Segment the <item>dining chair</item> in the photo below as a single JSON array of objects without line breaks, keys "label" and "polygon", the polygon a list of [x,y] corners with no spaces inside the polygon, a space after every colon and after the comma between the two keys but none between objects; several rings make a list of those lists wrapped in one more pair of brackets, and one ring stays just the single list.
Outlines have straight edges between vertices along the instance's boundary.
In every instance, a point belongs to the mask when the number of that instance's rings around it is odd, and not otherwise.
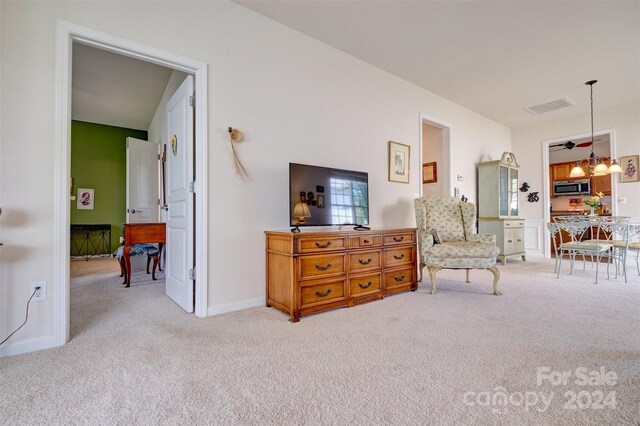
[{"label": "dining chair", "polygon": [[628,282],[627,275],[627,260],[629,252],[636,252],[635,260],[639,276],[640,274],[640,265],[638,261],[638,256],[640,253],[640,242],[636,240],[640,239],[640,225],[629,224],[630,217],[611,217],[610,219],[604,220],[601,226],[601,234],[597,238],[607,238],[612,247],[609,255],[616,264],[616,279],[619,272],[623,275],[626,283]]},{"label": "dining chair", "polygon": [[[559,279],[561,270],[563,258],[565,254],[569,254],[570,268],[570,275],[572,274],[575,262],[576,255],[582,255],[584,261],[584,256],[589,255],[596,263],[596,268],[595,285],[598,281],[599,268],[602,258],[607,259],[607,278],[610,277],[609,271],[610,259],[608,253],[613,247],[608,241],[600,238],[590,239],[591,235],[601,236],[610,235],[605,231],[601,232],[602,220],[592,217],[585,219],[581,217],[577,217],[573,220],[569,218],[556,221],[559,228],[561,241],[558,248],[559,254],[557,273]],[[564,241],[566,235],[568,240]]]}]

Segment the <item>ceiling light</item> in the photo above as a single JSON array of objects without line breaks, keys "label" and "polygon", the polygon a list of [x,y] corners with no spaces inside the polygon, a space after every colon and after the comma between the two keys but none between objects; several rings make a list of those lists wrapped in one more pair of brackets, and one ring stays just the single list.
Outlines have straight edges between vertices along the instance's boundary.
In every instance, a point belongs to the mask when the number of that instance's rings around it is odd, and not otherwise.
[{"label": "ceiling light", "polygon": [[[594,154],[594,130],[593,119],[594,115],[593,110],[593,86],[598,80],[592,80],[585,83],[585,84],[590,86],[591,114],[591,153],[587,162],[591,176],[603,176],[610,173],[619,173],[623,171],[615,159],[612,158],[610,168],[604,163],[604,159]],[[586,176],[586,172],[580,165],[581,162],[576,162],[576,164],[570,173],[569,177],[573,178]]]}]

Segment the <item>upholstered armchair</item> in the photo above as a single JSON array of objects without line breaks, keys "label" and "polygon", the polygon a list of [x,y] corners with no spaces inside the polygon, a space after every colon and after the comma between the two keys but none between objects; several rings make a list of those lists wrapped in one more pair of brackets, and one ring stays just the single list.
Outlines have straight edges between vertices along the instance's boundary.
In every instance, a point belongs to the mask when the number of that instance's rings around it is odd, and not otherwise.
[{"label": "upholstered armchair", "polygon": [[442,269],[466,269],[466,281],[469,282],[469,269],[487,269],[493,273],[493,294],[498,295],[502,294],[497,290],[497,285],[500,275],[496,265],[496,258],[499,253],[499,249],[495,242],[495,235],[480,235],[474,232],[476,211],[474,204],[464,202],[454,197],[432,196],[415,199],[415,209],[418,232],[419,256],[419,280],[422,281],[422,273],[425,266],[428,270],[432,284],[432,294],[436,294],[436,273]]}]

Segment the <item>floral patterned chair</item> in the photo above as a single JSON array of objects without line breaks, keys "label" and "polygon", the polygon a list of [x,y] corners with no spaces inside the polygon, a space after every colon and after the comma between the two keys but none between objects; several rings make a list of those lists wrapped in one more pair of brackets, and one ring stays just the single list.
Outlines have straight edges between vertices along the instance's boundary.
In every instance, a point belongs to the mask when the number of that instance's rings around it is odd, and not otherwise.
[{"label": "floral patterned chair", "polygon": [[474,204],[461,201],[454,197],[429,196],[421,198],[416,198],[414,202],[418,232],[419,254],[419,280],[422,281],[422,271],[426,265],[432,284],[432,294],[436,294],[436,273],[442,269],[466,269],[466,281],[469,282],[469,269],[487,269],[493,273],[493,295],[501,295],[496,286],[501,275],[496,266],[496,258],[499,253],[499,249],[495,242],[495,235],[480,235],[474,232],[476,211]]}]

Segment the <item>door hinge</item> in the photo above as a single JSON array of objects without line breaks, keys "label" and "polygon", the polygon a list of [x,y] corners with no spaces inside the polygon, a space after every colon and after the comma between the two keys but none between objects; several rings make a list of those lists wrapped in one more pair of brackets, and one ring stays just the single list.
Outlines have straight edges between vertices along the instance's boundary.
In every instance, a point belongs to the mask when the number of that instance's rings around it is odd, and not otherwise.
[{"label": "door hinge", "polygon": [[196,278],[196,272],[195,267],[191,269],[190,268],[188,273],[190,281],[191,280],[195,280]]},{"label": "door hinge", "polygon": [[197,189],[196,181],[191,181],[193,182],[189,182],[188,187],[188,191],[191,193],[196,193]]},{"label": "door hinge", "polygon": [[193,96],[189,96],[189,106],[194,107],[196,106],[196,98],[194,94]]},{"label": "door hinge", "polygon": [[160,206],[161,205],[160,201],[162,200],[158,199],[158,204],[156,205]]},{"label": "door hinge", "polygon": [[157,156],[158,161],[159,160],[161,160],[161,156],[159,153]]}]

